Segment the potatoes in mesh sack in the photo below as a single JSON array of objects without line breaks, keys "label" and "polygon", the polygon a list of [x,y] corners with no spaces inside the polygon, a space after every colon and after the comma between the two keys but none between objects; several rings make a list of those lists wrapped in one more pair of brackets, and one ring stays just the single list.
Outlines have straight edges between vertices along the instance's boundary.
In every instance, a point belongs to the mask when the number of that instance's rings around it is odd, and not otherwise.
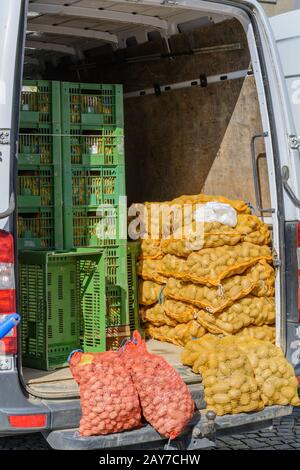
[{"label": "potatoes in mesh sack", "polygon": [[270,232],[267,225],[260,220],[257,216],[248,214],[238,214],[237,219],[237,224],[235,229],[241,236],[241,241],[248,242],[259,245],[270,244]]},{"label": "potatoes in mesh sack", "polygon": [[163,253],[183,257],[188,257],[192,252],[201,250],[201,249],[226,245],[236,245],[241,239],[241,235],[234,229],[218,222],[205,222],[202,226],[195,222],[177,230],[168,238],[161,240],[161,249]]},{"label": "potatoes in mesh sack", "polygon": [[276,331],[275,326],[270,326],[265,325],[261,326],[251,326],[245,327],[238,332],[236,336],[249,336],[253,338],[269,342],[273,344],[275,344],[276,335]]},{"label": "potatoes in mesh sack", "polygon": [[165,312],[163,305],[159,304],[155,304],[154,306],[149,307],[141,306],[139,312],[141,321],[144,323],[148,322],[155,326],[163,326],[161,325],[175,326],[178,324],[175,320],[169,317]]},{"label": "potatoes in mesh sack", "polygon": [[165,255],[162,251],[160,246],[161,242],[160,240],[152,239],[148,238],[150,239],[141,239],[140,246],[140,252],[139,259],[159,259],[161,258]]},{"label": "potatoes in mesh sack", "polygon": [[250,209],[244,201],[238,200],[233,200],[220,196],[214,196],[202,194],[196,195],[183,195],[172,200],[169,204],[178,204],[182,205],[187,204],[204,204],[208,202],[212,202],[213,201],[228,204],[232,207],[239,213],[250,213]]},{"label": "potatoes in mesh sack", "polygon": [[263,405],[259,388],[256,382],[252,366],[247,356],[231,339],[232,337],[220,338],[212,349],[208,349],[206,354],[200,354],[198,358],[194,363],[193,370],[201,374],[204,387],[204,396],[208,410],[212,410],[219,416],[227,414],[231,414],[255,411],[262,409]]},{"label": "potatoes in mesh sack", "polygon": [[157,303],[161,295],[162,290],[163,286],[154,282],[150,281],[147,281],[139,280],[139,303],[142,305],[151,305]]},{"label": "potatoes in mesh sack", "polygon": [[140,277],[144,280],[148,280],[153,281],[160,284],[164,284],[167,282],[167,278],[160,274],[159,275],[158,269],[160,268],[161,260],[157,259],[144,259],[137,262],[137,272]]},{"label": "potatoes in mesh sack", "polygon": [[171,327],[166,325],[158,327],[154,326],[150,323],[145,324],[144,330],[147,336],[158,340],[172,343],[176,345],[183,346],[189,341],[193,338],[199,338],[205,334],[205,330],[196,320],[191,320],[190,322],[186,323],[179,324],[175,327]]},{"label": "potatoes in mesh sack", "polygon": [[129,214],[136,214],[129,217],[129,232],[130,230],[130,225],[133,220],[136,222],[138,216],[139,230],[142,238],[148,236],[153,239],[158,240],[164,236],[168,236],[172,231],[172,212],[170,209],[171,202],[166,201],[164,202],[145,202],[144,204],[136,203],[132,204],[129,209]]},{"label": "potatoes in mesh sack", "polygon": [[187,259],[185,264],[179,264],[178,277],[175,271],[172,277],[177,277],[191,282],[212,285],[216,285],[220,284],[222,280],[235,274],[241,274],[249,267],[255,264],[260,260],[272,261],[272,254],[270,249],[267,245],[260,246],[245,242],[234,246],[226,246],[206,249],[190,254]]},{"label": "potatoes in mesh sack", "polygon": [[214,348],[219,339],[218,336],[208,333],[207,333],[199,339],[193,339],[187,342],[181,354],[181,360],[184,365],[192,366],[201,354],[207,354],[208,349]]},{"label": "potatoes in mesh sack", "polygon": [[174,320],[179,323],[186,323],[196,318],[197,312],[198,314],[198,309],[192,305],[182,302],[169,299],[164,299],[162,306],[166,314],[169,318]]},{"label": "potatoes in mesh sack", "polygon": [[184,279],[186,271],[186,264],[187,260],[185,258],[181,258],[173,255],[167,254],[162,258],[160,263],[158,266],[158,273],[165,277],[174,277],[178,279]]},{"label": "potatoes in mesh sack", "polygon": [[168,299],[164,299],[162,303],[150,307],[140,306],[140,317],[143,322],[149,322],[156,326],[160,326],[165,324],[171,326],[175,326],[179,323],[187,323],[192,320],[196,318],[198,310],[197,308],[191,305],[181,302]]},{"label": "potatoes in mesh sack", "polygon": [[298,382],[293,367],[288,362],[284,356],[281,349],[270,343],[246,336],[234,337],[237,346],[244,351],[248,358],[254,371],[256,381],[259,387],[261,395],[264,405],[268,406],[275,405],[286,405],[290,404],[294,406],[299,406],[298,387]]},{"label": "potatoes in mesh sack", "polygon": [[222,285],[217,287],[209,287],[183,282],[173,278],[168,279],[167,283],[163,291],[165,297],[184,302],[189,303],[199,308],[205,309],[212,313],[216,313],[221,311],[232,304],[236,300],[246,296],[254,289],[257,284],[255,283],[249,274],[242,276],[234,276],[223,281]]},{"label": "potatoes in mesh sack", "polygon": [[251,293],[256,296],[261,297],[273,297],[275,294],[275,272],[273,267],[265,260],[261,260],[256,264],[245,272],[249,273],[253,280],[257,284]]},{"label": "potatoes in mesh sack", "polygon": [[[221,312],[216,314],[212,314],[204,310],[200,310],[197,314],[197,319],[199,323],[211,333],[228,335],[238,333],[239,331],[247,333],[247,331],[252,332],[251,335],[260,339],[273,339],[271,333],[276,329],[262,326],[264,325],[273,325],[275,322],[275,303],[274,298],[268,297],[262,297],[248,296],[237,301],[232,305]],[[265,332],[268,336],[260,338],[255,333],[263,335],[265,330]],[[247,327],[250,325],[257,325],[252,329]]]}]

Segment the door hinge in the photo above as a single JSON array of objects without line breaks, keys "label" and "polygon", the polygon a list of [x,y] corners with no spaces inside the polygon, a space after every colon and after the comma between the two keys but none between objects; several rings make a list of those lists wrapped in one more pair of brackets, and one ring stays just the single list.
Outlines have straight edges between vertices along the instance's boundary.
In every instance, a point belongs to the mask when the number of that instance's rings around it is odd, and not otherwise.
[{"label": "door hinge", "polygon": [[3,145],[9,145],[10,143],[10,129],[0,129],[0,144]]},{"label": "door hinge", "polygon": [[300,137],[298,137],[295,135],[290,135],[289,138],[289,145],[291,149],[295,150],[300,149]]},{"label": "door hinge", "polygon": [[275,249],[272,250],[272,254],[273,266],[276,267],[280,267],[281,265],[281,261]]}]

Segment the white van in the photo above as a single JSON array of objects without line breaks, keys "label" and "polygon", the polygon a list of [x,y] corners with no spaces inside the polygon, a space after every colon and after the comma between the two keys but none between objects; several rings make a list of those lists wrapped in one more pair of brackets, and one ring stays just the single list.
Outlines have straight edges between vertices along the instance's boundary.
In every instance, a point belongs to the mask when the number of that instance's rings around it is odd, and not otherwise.
[{"label": "white van", "polygon": [[[204,192],[247,201],[272,230],[273,255],[276,268],[276,340],[300,377],[300,346],[298,249],[300,245],[300,72],[298,52],[300,45],[300,9],[268,20],[260,5],[253,0],[49,0],[1,0],[0,7],[0,182],[0,319],[17,310],[18,285],[16,221],[16,178],[18,162],[18,134],[20,99],[23,78],[96,83],[121,83],[124,87],[126,177],[129,202],[169,200],[180,195]],[[40,432],[54,449],[142,448],[164,448],[167,442],[148,425],[130,432],[82,439],[76,433],[80,415],[78,391],[73,380],[62,370],[51,374],[22,367],[20,332],[16,327],[2,341],[0,361],[0,436]],[[273,419],[292,413],[290,406],[272,406],[256,413],[219,417],[206,413],[201,382],[197,379],[188,381],[198,409],[187,430],[173,445],[178,448],[197,449],[210,446],[216,433],[233,432],[242,428],[270,425]]]}]

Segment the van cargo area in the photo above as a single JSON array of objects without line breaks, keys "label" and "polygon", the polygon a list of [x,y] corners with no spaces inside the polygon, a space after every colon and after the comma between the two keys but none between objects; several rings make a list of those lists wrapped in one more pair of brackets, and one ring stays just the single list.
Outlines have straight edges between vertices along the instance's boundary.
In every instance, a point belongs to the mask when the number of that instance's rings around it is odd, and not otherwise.
[{"label": "van cargo area", "polygon": [[[178,448],[197,449],[213,445],[215,433],[269,426],[274,418],[290,414],[298,399],[294,369],[286,362],[286,279],[292,280],[290,302],[296,312],[294,267],[287,269],[285,261],[289,245],[295,252],[297,224],[286,228],[284,210],[286,201],[281,193],[279,145],[283,142],[274,133],[285,126],[275,120],[272,104],[283,92],[275,87],[278,72],[270,45],[269,55],[264,51],[264,15],[243,2],[203,1],[180,2],[153,0],[130,1],[124,0],[29,1],[20,105],[19,134],[15,173],[16,211],[8,220],[11,246],[15,248],[16,310],[21,316],[20,326],[12,330],[10,365],[12,370],[3,370],[10,379],[3,382],[5,401],[0,417],[0,433],[29,432],[22,422],[29,423],[30,432],[41,431],[54,449],[134,448],[168,448],[167,433],[158,431],[150,419],[140,428],[112,434],[100,435],[89,425],[78,433],[80,415],[79,388],[69,366],[72,351],[99,352],[122,349],[136,329],[147,338],[147,350],[163,357],[179,373],[191,392],[197,411],[186,387],[175,374],[189,400],[189,419],[194,416],[178,440]],[[177,259],[167,274],[150,267],[151,274],[164,277],[156,286],[154,303],[141,302],[139,262],[140,242],[128,238],[127,227],[134,215],[128,208],[141,203],[170,201],[184,195],[211,195],[220,202],[227,202],[235,217],[235,224],[219,223],[221,230],[237,226],[240,214],[236,204],[243,205],[242,216],[255,215],[256,227],[264,227],[263,241],[247,247],[248,254],[243,254],[244,234],[231,243],[232,232],[226,232],[225,242],[212,244],[213,249],[238,249],[234,256],[229,252],[222,277],[215,267],[216,279],[200,282],[201,272],[194,279],[181,277],[193,287],[210,290],[210,295],[224,297],[224,280],[239,276],[240,296],[228,296],[228,303],[215,310],[208,304],[189,303],[190,323],[197,324],[197,334],[189,330],[184,339],[198,339],[208,331],[205,341],[224,341],[218,351],[214,373],[219,374],[219,364],[227,368],[217,384],[218,403],[208,395],[206,381],[206,371],[183,359],[183,341],[172,345],[151,333],[151,321],[145,317],[146,304],[160,308],[165,299],[187,306],[188,300],[166,295],[166,285],[171,279],[175,292],[180,282],[176,264],[188,262],[182,254],[166,252],[160,257]],[[223,348],[244,325],[232,333],[220,332],[207,318],[247,298],[255,299],[257,315],[262,317],[259,303],[262,298],[271,312],[269,321],[248,322],[271,331],[266,350],[268,377],[278,374],[286,394],[271,390],[269,400],[264,401],[252,364],[242,347],[227,360]],[[256,294],[261,278],[240,279],[255,266],[264,270],[265,293]],[[269,345],[284,364],[270,366]],[[235,372],[242,370],[243,379],[231,384],[232,366]],[[117,366],[113,381],[114,393],[119,393],[114,381],[123,377]],[[147,379],[152,388],[155,372],[154,368]],[[92,425],[106,425],[100,415]],[[163,327],[182,325],[173,319]],[[120,392],[122,414],[127,404]],[[230,386],[223,394],[224,375]],[[136,400],[140,409],[141,399],[136,386]],[[101,381],[91,390],[102,391]],[[248,292],[243,281],[252,285]],[[158,414],[152,400],[152,413]],[[189,272],[198,269],[195,262]],[[294,327],[299,329],[293,316]]]},{"label": "van cargo area", "polygon": [[[260,106],[247,37],[242,24],[231,16],[206,11],[202,14],[183,9],[176,12],[170,7],[157,6],[148,11],[147,7],[139,8],[139,13],[143,11],[174,21],[174,33],[167,37],[157,29],[148,33],[148,41],[137,40],[139,29],[124,41],[124,46],[117,49],[100,41],[85,40],[65,35],[58,36],[48,28],[42,33],[42,39],[49,50],[45,58],[45,52],[34,47],[36,33],[29,34],[24,67],[24,80],[53,80],[62,82],[104,84],[123,84],[124,98],[125,171],[128,204],[147,201],[167,201],[184,194],[211,194],[247,201],[257,214],[256,204],[255,183],[259,186],[260,206],[266,208],[271,206],[267,160],[263,139],[258,140],[255,148],[259,178],[259,182],[254,182],[251,155],[251,138],[263,133]],[[78,387],[72,377],[68,367],[46,371],[23,366],[23,379],[29,393],[35,397],[50,398],[78,398]],[[181,364],[179,357],[180,347],[150,339],[148,345],[150,350],[162,355],[176,367],[197,397],[199,408],[205,407],[200,377]],[[28,30],[36,31],[35,26],[43,20],[58,25],[63,16],[44,14],[42,9],[39,16],[29,18]],[[71,15],[63,19],[73,27],[88,25],[91,20],[75,17]],[[71,50],[83,50],[77,55],[67,55],[57,45],[58,41]],[[272,217],[262,217],[272,231]],[[58,228],[58,245],[63,235]],[[276,292],[276,301],[280,300],[280,293]],[[30,2],[33,12],[35,2]],[[111,30],[117,26],[112,21]],[[278,305],[277,323],[280,317]]]}]

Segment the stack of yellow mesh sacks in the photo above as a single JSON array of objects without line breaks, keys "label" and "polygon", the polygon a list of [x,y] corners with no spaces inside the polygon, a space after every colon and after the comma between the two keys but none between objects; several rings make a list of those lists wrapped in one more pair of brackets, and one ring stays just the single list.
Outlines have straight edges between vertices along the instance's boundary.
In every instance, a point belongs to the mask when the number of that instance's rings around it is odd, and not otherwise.
[{"label": "stack of yellow mesh sacks", "polygon": [[[205,222],[203,237],[198,246],[193,230],[184,230],[189,235],[178,236],[177,231],[182,229],[172,218],[164,220],[161,215],[163,210],[153,215],[151,211],[152,203],[145,204],[148,210],[147,231],[148,238],[142,239],[140,259],[138,265],[140,314],[147,335],[156,339],[183,346],[191,339],[200,338],[207,332],[217,335],[235,335],[241,337],[252,337],[274,343],[275,337],[274,273],[270,243],[270,235],[267,226],[254,216],[244,202],[230,200],[220,197],[199,195],[195,196],[183,196],[172,201],[161,204],[160,208],[188,205],[198,207],[211,201],[215,201],[229,205],[237,212],[237,224],[233,227],[217,222]],[[192,219],[191,226],[195,223]]]}]

